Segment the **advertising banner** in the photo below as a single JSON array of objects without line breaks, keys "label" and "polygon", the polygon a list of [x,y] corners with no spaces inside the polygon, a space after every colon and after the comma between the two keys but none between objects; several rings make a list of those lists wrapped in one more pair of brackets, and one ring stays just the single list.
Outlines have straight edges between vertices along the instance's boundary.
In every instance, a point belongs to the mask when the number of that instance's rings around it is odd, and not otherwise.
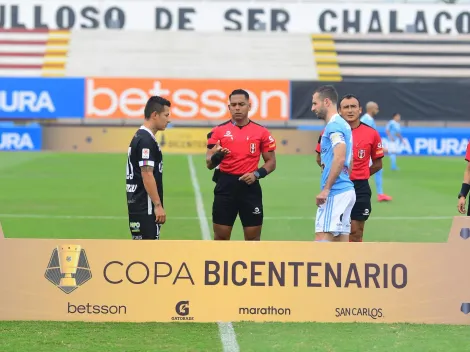
[{"label": "advertising banner", "polygon": [[470,324],[470,280],[467,270],[470,264],[470,221],[468,217],[455,217],[448,243],[336,243],[265,241],[250,243],[242,241],[160,241],[86,240],[0,239],[0,281],[7,284],[0,285],[0,320],[21,320],[167,322],[269,321],[368,322],[446,324]]},{"label": "advertising banner", "polygon": [[109,29],[152,31],[186,31],[219,32],[229,31],[248,32],[332,33],[381,33],[386,34],[393,33],[414,32],[428,34],[470,34],[468,6],[463,5],[427,4],[425,8],[419,4],[315,3],[307,3],[275,2],[271,3],[209,2],[196,3],[192,2],[170,2],[141,0],[112,2],[101,0],[71,0],[67,2],[46,0],[28,1],[5,0],[0,7],[0,11],[3,15],[0,24],[0,28],[55,29],[72,29],[76,30]]},{"label": "advertising banner", "polygon": [[[397,140],[394,147],[399,155],[429,156],[457,156],[464,157],[470,137],[470,129],[460,128],[417,128],[409,127],[402,130],[403,141]],[[385,132],[385,128],[378,128],[384,147],[388,149],[390,142]]]},{"label": "advertising banner", "polygon": [[316,115],[311,111],[313,91],[320,86],[331,84],[337,90],[339,97],[348,94],[354,94],[359,98],[365,113],[365,105],[370,101],[376,102],[379,106],[380,111],[377,120],[389,120],[395,112],[399,112],[404,120],[468,121],[468,111],[470,111],[470,101],[467,93],[470,89],[470,83],[454,81],[428,82],[367,82],[357,81],[345,82],[291,81],[291,100],[292,104],[291,119],[317,119]]},{"label": "advertising banner", "polygon": [[[118,126],[114,127],[86,126],[43,126],[43,149],[49,151],[72,152],[78,152],[121,153],[126,154],[130,142],[138,127],[124,127]],[[175,127],[157,133],[157,140],[164,154],[205,154],[207,150],[207,135],[212,127],[201,127],[195,128]],[[271,134],[277,142],[276,154],[313,154],[320,131],[302,131],[291,129],[270,129]]]},{"label": "advertising banner", "polygon": [[[470,138],[470,128],[432,128],[410,127],[401,127],[401,133],[403,140],[398,139],[391,145],[384,126],[376,127],[382,139],[382,144],[387,151],[393,149],[395,153],[399,155],[418,156],[434,156],[457,157],[464,157],[466,153],[466,149]],[[324,126],[300,126],[301,131],[315,131],[319,133],[323,130]]]},{"label": "advertising banner", "polygon": [[84,114],[84,78],[40,78],[6,77],[0,79],[0,118],[21,119],[43,119],[58,118],[62,117],[67,118],[83,118]]},{"label": "advertising banner", "polygon": [[39,126],[27,126],[23,127],[21,126],[3,127],[0,123],[0,151],[40,151],[42,148],[42,127],[38,125]]},{"label": "advertising banner", "polygon": [[229,119],[228,104],[229,95],[233,90],[241,88],[249,91],[252,107],[249,115],[253,120],[270,121],[285,121],[289,119],[289,81],[267,80],[217,80],[153,79],[111,78],[86,78],[86,86],[85,101],[87,118],[135,118],[142,119],[144,115],[143,111],[148,98],[152,95],[161,95],[172,102],[170,120],[206,120],[223,121]]}]

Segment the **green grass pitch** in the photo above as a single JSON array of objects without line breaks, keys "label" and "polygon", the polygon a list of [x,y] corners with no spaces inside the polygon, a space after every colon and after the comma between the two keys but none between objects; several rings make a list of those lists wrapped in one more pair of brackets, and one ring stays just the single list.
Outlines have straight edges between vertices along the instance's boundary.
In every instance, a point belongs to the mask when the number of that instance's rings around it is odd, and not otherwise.
[{"label": "green grass pitch", "polygon": [[[44,153],[0,153],[0,221],[7,238],[74,238],[129,239],[125,197],[125,155]],[[377,204],[373,177],[371,183],[373,191],[372,216],[366,224],[365,241],[398,242],[446,242],[453,215],[457,216],[456,203],[465,165],[464,158],[398,157],[399,172],[391,172],[388,157],[384,161],[384,191],[393,197],[393,202]],[[233,323],[240,351],[457,351],[469,351],[470,338],[467,326],[418,325],[400,324],[331,324],[309,323],[285,324]],[[126,324],[108,324],[39,322],[0,322],[0,351],[223,351],[223,345],[220,339],[217,324]],[[314,236],[315,197],[319,190],[320,171],[313,156],[279,156],[276,172],[262,181],[266,218],[261,240],[312,241]],[[184,155],[164,155],[164,180],[167,221],[161,235],[164,240],[188,239],[201,240],[201,235],[194,191],[190,175],[188,157]],[[212,172],[206,169],[203,156],[192,156],[207,216],[211,215],[213,184],[211,180]],[[233,240],[242,240],[241,226],[236,224]]]}]

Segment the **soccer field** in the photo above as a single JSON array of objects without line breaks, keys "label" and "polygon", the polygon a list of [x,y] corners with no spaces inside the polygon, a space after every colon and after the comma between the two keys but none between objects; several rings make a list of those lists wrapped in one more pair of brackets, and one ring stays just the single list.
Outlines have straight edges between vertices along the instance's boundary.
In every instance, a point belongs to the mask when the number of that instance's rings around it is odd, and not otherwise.
[{"label": "soccer field", "polygon": [[[166,324],[112,324],[33,322],[0,322],[0,351],[220,351],[224,350],[261,351],[465,351],[470,343],[466,326],[440,326],[397,324],[336,324],[302,323],[297,324],[263,323],[233,323],[233,332],[220,332],[217,324],[184,323]],[[0,158],[0,176],[3,186],[0,195],[0,220],[6,237],[17,238],[129,239],[125,192],[126,154],[1,153]],[[457,216],[456,205],[465,163],[462,158],[420,158],[405,157],[397,159],[400,171],[390,172],[388,157],[384,161],[384,191],[394,198],[390,203],[376,203],[375,182],[371,181],[373,191],[372,216],[366,225],[364,240],[379,242],[446,242],[453,216]],[[319,191],[320,170],[313,156],[278,156],[277,170],[262,181],[266,219],[261,240],[313,241],[314,235],[315,197]],[[167,222],[162,229],[161,240],[203,239],[200,216],[204,213],[210,226],[213,187],[212,172],[205,168],[204,156],[164,155],[164,181]],[[242,240],[242,229],[237,221],[233,236],[234,240]]]}]

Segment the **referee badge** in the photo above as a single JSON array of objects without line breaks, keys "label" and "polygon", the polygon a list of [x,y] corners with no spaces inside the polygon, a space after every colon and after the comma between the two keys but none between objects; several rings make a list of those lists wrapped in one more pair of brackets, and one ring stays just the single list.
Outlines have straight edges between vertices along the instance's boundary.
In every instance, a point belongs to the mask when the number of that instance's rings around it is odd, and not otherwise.
[{"label": "referee badge", "polygon": [[365,157],[366,151],[363,149],[359,149],[358,152],[358,157],[359,159],[363,159]]},{"label": "referee badge", "polygon": [[253,153],[251,154],[255,153],[256,149],[256,144],[254,143],[250,143],[250,153]]}]

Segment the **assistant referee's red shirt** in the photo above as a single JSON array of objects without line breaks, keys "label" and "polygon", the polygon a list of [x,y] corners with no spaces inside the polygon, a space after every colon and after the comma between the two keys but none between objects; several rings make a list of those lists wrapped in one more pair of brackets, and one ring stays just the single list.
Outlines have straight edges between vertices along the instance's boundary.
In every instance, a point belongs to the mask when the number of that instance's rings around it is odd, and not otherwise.
[{"label": "assistant referee's red shirt", "polygon": [[470,141],[467,145],[466,153],[465,158],[466,161],[469,162],[470,162]]},{"label": "assistant referee's red shirt", "polygon": [[[381,138],[378,132],[373,128],[361,122],[358,127],[352,129],[353,145],[353,168],[349,178],[352,180],[368,180],[370,177],[370,159],[375,160],[382,158],[384,155]],[[321,153],[320,144],[319,142],[316,148],[317,153]],[[320,137],[320,140],[323,133],[322,130]]]},{"label": "assistant referee's red shirt", "polygon": [[230,120],[213,128],[209,134],[207,144],[209,148],[216,144],[219,140],[221,146],[230,150],[230,153],[225,156],[220,164],[220,171],[228,174],[239,175],[256,171],[258,169],[261,154],[265,152],[275,151],[276,147],[275,139],[271,135],[268,129],[250,120],[247,125],[240,127],[234,124]]}]

